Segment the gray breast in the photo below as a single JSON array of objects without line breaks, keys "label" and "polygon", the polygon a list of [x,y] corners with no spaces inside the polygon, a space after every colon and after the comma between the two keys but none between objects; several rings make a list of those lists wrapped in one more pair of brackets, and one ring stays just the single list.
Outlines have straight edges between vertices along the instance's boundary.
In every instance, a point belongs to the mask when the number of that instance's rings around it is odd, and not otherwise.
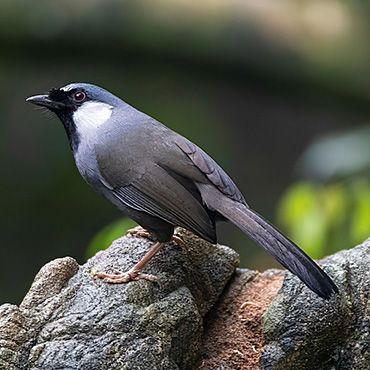
[{"label": "gray breast", "polygon": [[76,165],[80,173],[85,180],[88,184],[95,188],[101,186],[101,174],[98,165],[94,148],[95,142],[95,135],[89,135],[89,137],[82,137],[76,152],[74,154]]}]

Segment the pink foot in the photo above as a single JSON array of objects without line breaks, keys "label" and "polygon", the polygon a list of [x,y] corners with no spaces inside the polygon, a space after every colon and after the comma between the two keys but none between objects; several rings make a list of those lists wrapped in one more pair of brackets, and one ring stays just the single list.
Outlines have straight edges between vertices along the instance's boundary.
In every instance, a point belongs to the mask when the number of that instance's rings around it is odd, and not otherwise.
[{"label": "pink foot", "polygon": [[131,281],[141,280],[142,279],[150,281],[156,281],[157,277],[153,275],[141,273],[141,271],[132,269],[128,271],[129,272],[113,274],[101,273],[98,272],[93,275],[98,278],[103,279],[103,282],[111,284],[114,284],[127,283]]},{"label": "pink foot", "polygon": [[151,240],[152,238],[151,234],[146,230],[140,227],[137,227],[127,230],[127,234],[130,236],[135,237],[140,237],[145,238]]}]

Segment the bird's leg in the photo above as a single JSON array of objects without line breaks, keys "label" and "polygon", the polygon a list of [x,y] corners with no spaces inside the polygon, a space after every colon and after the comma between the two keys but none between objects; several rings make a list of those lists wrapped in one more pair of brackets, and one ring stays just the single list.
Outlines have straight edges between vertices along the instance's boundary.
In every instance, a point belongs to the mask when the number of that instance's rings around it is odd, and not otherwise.
[{"label": "bird's leg", "polygon": [[104,279],[104,282],[113,284],[126,283],[130,281],[143,279],[151,281],[156,281],[157,277],[153,275],[147,274],[142,273],[141,271],[151,259],[160,250],[163,245],[164,244],[160,242],[156,242],[148,251],[139,262],[128,271],[124,273],[114,274],[99,273],[95,273],[94,276],[100,278]]}]

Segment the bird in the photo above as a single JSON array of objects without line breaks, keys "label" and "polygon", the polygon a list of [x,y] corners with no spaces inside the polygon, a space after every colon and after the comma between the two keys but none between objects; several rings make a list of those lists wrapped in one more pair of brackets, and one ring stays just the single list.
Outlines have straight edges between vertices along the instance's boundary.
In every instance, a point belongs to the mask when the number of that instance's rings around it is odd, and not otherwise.
[{"label": "bird", "polygon": [[188,139],[172,130],[150,116],[138,110],[107,90],[89,83],[71,83],[65,86],[51,89],[47,94],[31,96],[26,101],[45,108],[56,114],[65,129],[77,168],[84,179],[93,189],[100,193],[143,228],[152,238],[154,243],[146,254],[127,272],[111,274],[105,273],[97,273],[98,277],[109,283],[127,283],[134,280],[145,279],[154,281],[156,277],[142,272],[146,265],[165,243],[173,240],[175,227],[181,227],[190,231],[201,238],[213,244],[217,243],[216,226],[219,221],[230,221],[272,255],[279,263],[296,276],[310,289],[326,301],[339,290],[332,279],[302,250],[274,226],[250,207],[236,185],[221,167],[204,151]]}]

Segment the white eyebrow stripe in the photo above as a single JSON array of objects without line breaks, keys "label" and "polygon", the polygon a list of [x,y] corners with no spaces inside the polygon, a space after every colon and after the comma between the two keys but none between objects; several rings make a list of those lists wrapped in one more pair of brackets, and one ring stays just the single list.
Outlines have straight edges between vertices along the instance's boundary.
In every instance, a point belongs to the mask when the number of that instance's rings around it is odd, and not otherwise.
[{"label": "white eyebrow stripe", "polygon": [[67,92],[73,89],[75,87],[73,86],[68,86],[70,85],[60,88],[60,90]]}]

